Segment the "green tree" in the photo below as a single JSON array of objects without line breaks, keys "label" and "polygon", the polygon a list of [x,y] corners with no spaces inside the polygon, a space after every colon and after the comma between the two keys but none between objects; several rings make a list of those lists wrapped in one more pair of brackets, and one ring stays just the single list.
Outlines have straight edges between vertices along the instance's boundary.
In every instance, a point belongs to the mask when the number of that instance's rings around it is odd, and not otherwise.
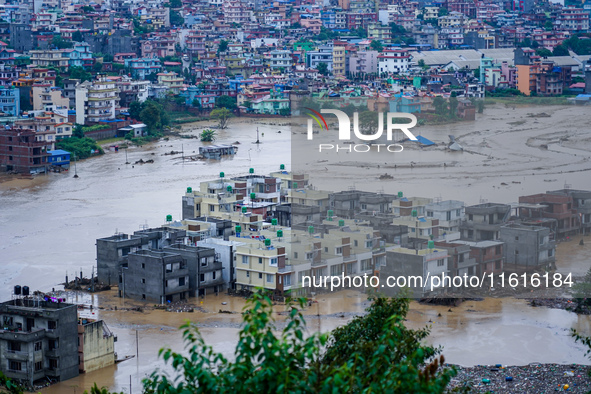
[{"label": "green tree", "polygon": [[73,130],[72,135],[73,137],[80,138],[84,138],[84,136],[83,125],[77,124],[76,124]]},{"label": "green tree", "polygon": [[540,47],[536,49],[536,55],[543,57],[552,56],[553,54],[551,51],[544,47]]},{"label": "green tree", "polygon": [[435,112],[439,115],[445,115],[447,112],[447,103],[442,97],[438,96],[433,99],[433,105],[435,109]]},{"label": "green tree", "polygon": [[321,62],[317,64],[316,68],[318,71],[318,73],[325,76],[329,74],[328,68],[328,64],[323,62]]},{"label": "green tree", "polygon": [[568,49],[565,45],[561,44],[561,45],[556,46],[552,52],[553,56],[568,56],[570,55]]},{"label": "green tree", "polygon": [[97,73],[101,72],[103,67],[103,63],[101,62],[95,62],[92,67],[92,71],[95,73]]},{"label": "green tree", "polygon": [[452,118],[456,118],[457,114],[458,103],[458,99],[457,98],[452,96],[449,100],[449,117]]},{"label": "green tree", "polygon": [[229,118],[231,117],[231,111],[226,108],[218,108],[213,110],[212,110],[210,114],[211,119],[217,120],[219,125],[219,129],[224,129],[228,127]]},{"label": "green tree", "polygon": [[553,24],[552,20],[548,19],[544,24],[544,29],[548,31],[551,31],[553,28]]},{"label": "green tree", "polygon": [[358,317],[329,335],[314,333],[307,336],[305,319],[301,311],[305,304],[304,298],[289,307],[284,330],[278,331],[274,323],[272,301],[265,295],[256,293],[247,302],[243,316],[244,323],[240,331],[234,361],[230,361],[205,343],[197,327],[188,321],[182,328],[187,352],[177,353],[168,348],[161,349],[159,354],[174,371],[173,377],[155,370],[144,382],[144,392],[165,394],[180,393],[337,393],[442,393],[455,373],[454,369],[444,368],[444,358],[438,356],[441,350],[421,343],[429,334],[428,329],[414,330],[405,327],[404,323],[410,300],[375,298],[364,317]]},{"label": "green tree", "polygon": [[176,26],[183,26],[184,24],[184,19],[182,15],[177,11],[175,10],[171,10],[170,13],[170,21],[171,25]]},{"label": "green tree", "polygon": [[157,135],[162,129],[163,125],[161,115],[163,111],[162,107],[154,101],[146,101],[141,111],[139,116],[141,121],[148,127],[148,133],[151,135]]},{"label": "green tree", "polygon": [[212,129],[204,129],[200,135],[200,140],[203,142],[212,142],[216,140],[216,131]]},{"label": "green tree", "polygon": [[83,67],[78,66],[74,66],[69,68],[69,78],[74,79],[80,79],[81,82],[87,81],[91,81],[92,79],[92,74],[84,69]]},{"label": "green tree", "polygon": [[63,39],[61,35],[55,35],[52,40],[52,44],[55,48],[60,49],[62,49],[73,48],[73,44],[71,41],[67,41]]},{"label": "green tree", "polygon": [[367,36],[367,29],[363,27],[360,27],[354,30],[355,34],[359,36],[361,38],[366,38]]},{"label": "green tree", "polygon": [[439,17],[448,15],[448,11],[447,8],[443,7],[440,7],[438,10],[438,15]]},{"label": "green tree", "polygon": [[131,118],[136,120],[140,120],[140,114],[143,108],[143,104],[138,101],[134,101],[130,103],[129,112]]},{"label": "green tree", "polygon": [[226,108],[230,110],[233,110],[237,108],[237,102],[236,98],[228,96],[229,95],[223,95],[221,96],[216,98],[215,102],[215,106],[218,108]]},{"label": "green tree", "polygon": [[84,41],[84,39],[82,33],[78,30],[76,30],[76,31],[72,33],[72,41],[80,42]]},{"label": "green tree", "polygon": [[228,48],[229,42],[225,40],[221,40],[219,45],[218,48],[218,55],[221,52],[225,52]]},{"label": "green tree", "polygon": [[370,43],[370,48],[375,51],[382,52],[384,48],[381,42],[377,40],[372,40],[371,45]]}]

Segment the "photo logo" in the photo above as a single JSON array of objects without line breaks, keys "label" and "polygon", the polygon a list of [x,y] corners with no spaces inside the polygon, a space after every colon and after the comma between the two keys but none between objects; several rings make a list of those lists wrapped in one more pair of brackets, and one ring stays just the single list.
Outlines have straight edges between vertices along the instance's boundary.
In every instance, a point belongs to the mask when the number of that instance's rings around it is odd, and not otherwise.
[{"label": "photo logo", "polygon": [[[321,109],[320,113],[310,108],[304,108],[312,112],[308,114],[312,119],[308,119],[307,126],[307,140],[313,140],[313,119],[319,126],[322,132],[325,128],[328,132],[328,126],[326,121],[322,114],[331,114],[336,116],[339,124],[338,137],[342,141],[351,141],[351,122],[349,117],[345,112],[334,109]],[[393,131],[398,130],[402,131],[410,141],[417,141],[416,137],[409,129],[417,125],[417,117],[410,113],[393,112],[388,112],[386,118],[386,141],[392,141],[393,137]],[[384,133],[384,121],[382,113],[377,113],[378,119],[378,130],[373,134],[363,134],[359,128],[359,116],[358,112],[354,112],[353,117],[353,132],[356,138],[362,141],[368,142],[377,141]],[[349,146],[341,147],[330,144],[319,144],[319,151],[336,149],[336,151],[343,150],[359,152],[368,152],[371,148],[366,144],[353,145],[349,142]],[[402,152],[403,146],[399,144],[378,144],[374,143],[380,151],[380,146],[385,146],[389,152]],[[401,119],[409,119],[410,123],[393,123]]]}]

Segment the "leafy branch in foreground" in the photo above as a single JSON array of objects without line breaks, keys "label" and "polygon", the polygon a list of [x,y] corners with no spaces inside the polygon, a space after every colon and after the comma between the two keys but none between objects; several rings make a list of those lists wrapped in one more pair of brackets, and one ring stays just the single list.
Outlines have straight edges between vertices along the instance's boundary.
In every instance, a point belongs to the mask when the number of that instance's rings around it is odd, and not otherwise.
[{"label": "leafy branch in foreground", "polygon": [[454,369],[445,368],[443,356],[436,358],[441,349],[420,344],[429,334],[428,329],[414,330],[406,328],[403,323],[409,307],[409,299],[375,298],[365,316],[357,318],[330,334],[307,333],[305,320],[301,311],[305,304],[303,299],[298,300],[299,309],[291,304],[284,329],[278,331],[273,316],[273,306],[269,297],[261,293],[252,295],[243,314],[243,323],[235,353],[235,361],[231,362],[205,343],[196,326],[189,322],[181,327],[188,355],[177,353],[169,349],[161,349],[159,355],[174,368],[175,377],[156,371],[143,381],[145,393],[264,393],[287,392],[305,393],[382,392],[405,393],[411,392],[442,393],[455,373]]}]

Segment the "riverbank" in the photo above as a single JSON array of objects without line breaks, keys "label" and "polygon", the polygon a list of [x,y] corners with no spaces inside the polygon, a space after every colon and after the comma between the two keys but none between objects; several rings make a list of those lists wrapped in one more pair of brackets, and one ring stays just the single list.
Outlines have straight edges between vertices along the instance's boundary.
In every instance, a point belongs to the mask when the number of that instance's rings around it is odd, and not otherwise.
[{"label": "riverbank", "polygon": [[458,374],[452,381],[448,388],[448,393],[455,389],[469,388],[471,393],[543,393],[556,392],[587,393],[591,388],[591,379],[589,375],[591,367],[577,364],[568,365],[554,364],[541,364],[536,363],[523,366],[483,365],[472,367],[457,366]]}]

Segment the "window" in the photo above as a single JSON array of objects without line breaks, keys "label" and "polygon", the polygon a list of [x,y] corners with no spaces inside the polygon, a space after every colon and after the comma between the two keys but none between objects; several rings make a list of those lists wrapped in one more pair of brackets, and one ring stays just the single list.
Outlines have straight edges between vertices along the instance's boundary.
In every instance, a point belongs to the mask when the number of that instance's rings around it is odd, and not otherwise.
[{"label": "window", "polygon": [[496,261],[495,264],[495,269],[497,270],[501,269],[501,261]]},{"label": "window", "polygon": [[343,251],[342,248],[343,247],[339,247],[335,248],[335,254],[340,255],[341,255]]},{"label": "window", "polygon": [[501,252],[501,245],[497,245],[495,248],[495,254],[501,254],[502,250]]},{"label": "window", "polygon": [[41,371],[43,368],[43,362],[41,361],[37,362],[36,361],[34,367],[35,371]]},{"label": "window", "polygon": [[58,349],[59,345],[58,339],[51,339],[53,340],[49,340],[48,343],[49,350],[53,350]]},{"label": "window", "polygon": [[262,279],[263,278],[263,274],[261,273],[259,273],[258,276],[259,279]]},{"label": "window", "polygon": [[56,359],[49,359],[49,368],[52,369],[57,369],[58,367],[58,360]]},{"label": "window", "polygon": [[272,283],[273,281],[273,275],[271,274],[266,274],[266,282],[268,283]]},{"label": "window", "polygon": [[250,278],[250,271],[246,271],[246,277],[249,278]]},{"label": "window", "polygon": [[11,327],[13,324],[13,318],[8,316],[4,316],[3,319],[3,326],[7,327]]},{"label": "window", "polygon": [[291,274],[286,274],[288,275],[284,275],[283,278],[284,286],[291,286]]},{"label": "window", "polygon": [[145,284],[146,282],[145,278],[142,278],[141,281],[142,284]]},{"label": "window", "polygon": [[459,263],[463,263],[465,259],[464,254],[459,254],[458,257],[458,261]]},{"label": "window", "polygon": [[215,206],[213,205],[209,205],[209,210],[210,212],[214,212],[215,210]]},{"label": "window", "polygon": [[368,271],[372,269],[372,260],[370,259],[366,259],[361,261],[361,270],[364,271]]},{"label": "window", "polygon": [[42,349],[42,343],[40,340],[39,342],[35,342],[34,346],[34,350],[37,351],[41,351]]},{"label": "window", "polygon": [[57,329],[57,321],[48,321],[48,329],[52,330]]},{"label": "window", "polygon": [[178,285],[180,286],[184,286],[186,281],[186,278],[184,277],[179,277],[178,280]]},{"label": "window", "polygon": [[171,273],[172,271],[172,264],[167,264],[166,267],[166,273]]},{"label": "window", "polygon": [[19,342],[9,342],[9,351],[12,352],[21,351],[21,343]]},{"label": "window", "polygon": [[142,269],[145,269],[145,263],[142,263],[141,266]]},{"label": "window", "polygon": [[515,240],[518,241],[519,240],[519,236],[515,236]]},{"label": "window", "polygon": [[22,370],[22,366],[21,362],[14,361],[10,361],[9,364],[9,369],[13,371],[20,371]]},{"label": "window", "polygon": [[446,220],[449,220],[447,221],[451,220],[451,211],[447,211],[446,214]]},{"label": "window", "polygon": [[[328,253],[328,247],[324,247],[324,252]],[[355,242],[357,242],[356,240]]]},{"label": "window", "polygon": [[553,251],[554,250],[550,249],[548,251],[548,257],[552,257],[553,255]]},{"label": "window", "polygon": [[438,259],[437,262],[437,267],[441,267],[444,266],[444,259]]},{"label": "window", "polygon": [[216,278],[216,273],[218,272],[214,271],[212,273],[212,279],[215,280]]},{"label": "window", "polygon": [[200,282],[204,282],[205,280],[205,274],[200,274]]},{"label": "window", "polygon": [[294,252],[294,259],[297,259],[298,257],[298,253],[296,252]]},{"label": "window", "polygon": [[276,266],[278,262],[278,259],[276,258],[271,258],[269,264],[272,266]]},{"label": "window", "polygon": [[468,215],[468,220],[471,221],[473,221],[473,215],[471,214]]},{"label": "window", "polygon": [[366,241],[366,248],[372,248],[373,246],[373,240],[369,240],[371,241]]},{"label": "window", "polygon": [[242,257],[242,263],[244,264],[248,264],[248,256],[244,255]]},{"label": "window", "polygon": [[207,266],[208,262],[207,258],[201,258],[201,266],[203,267]]},{"label": "window", "polygon": [[258,263],[261,264],[263,263],[263,260],[260,256],[258,259]]},{"label": "window", "polygon": [[312,260],[313,258],[314,257],[312,252],[307,252],[306,255],[306,259],[308,260]]}]

